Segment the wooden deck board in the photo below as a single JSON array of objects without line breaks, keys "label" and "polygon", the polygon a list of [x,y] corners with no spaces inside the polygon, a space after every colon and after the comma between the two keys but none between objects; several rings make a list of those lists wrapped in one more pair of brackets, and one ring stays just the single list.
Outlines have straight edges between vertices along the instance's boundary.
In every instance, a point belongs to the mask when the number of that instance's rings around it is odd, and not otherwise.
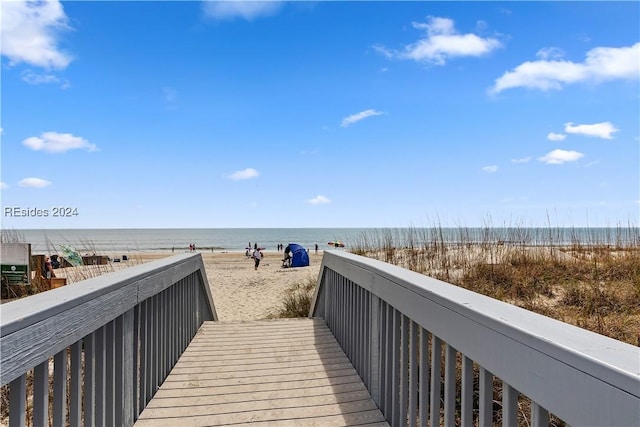
[{"label": "wooden deck board", "polygon": [[251,425],[287,427],[292,426],[388,426],[353,367],[322,320],[312,319],[285,320],[241,322],[205,322],[154,397],[143,411],[135,425],[139,427],[154,426],[236,426]]}]

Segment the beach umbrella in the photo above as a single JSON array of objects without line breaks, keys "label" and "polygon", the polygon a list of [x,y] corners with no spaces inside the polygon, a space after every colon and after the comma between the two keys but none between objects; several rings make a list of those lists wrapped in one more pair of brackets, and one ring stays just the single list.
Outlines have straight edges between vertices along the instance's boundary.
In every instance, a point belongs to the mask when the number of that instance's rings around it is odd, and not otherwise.
[{"label": "beach umbrella", "polygon": [[341,241],[337,240],[338,241],[334,241],[328,242],[328,245],[338,248],[339,246],[340,248],[346,246]]},{"label": "beach umbrella", "polygon": [[83,261],[82,257],[75,249],[68,245],[60,245],[62,251],[62,255],[64,259],[68,261],[71,265],[75,266],[79,266],[83,265]]}]

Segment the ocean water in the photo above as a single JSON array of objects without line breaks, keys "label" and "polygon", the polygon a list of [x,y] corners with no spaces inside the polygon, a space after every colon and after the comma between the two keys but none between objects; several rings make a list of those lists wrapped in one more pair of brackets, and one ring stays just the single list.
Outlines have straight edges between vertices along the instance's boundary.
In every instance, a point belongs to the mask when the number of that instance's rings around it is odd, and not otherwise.
[{"label": "ocean water", "polygon": [[276,250],[278,244],[297,243],[312,251],[317,243],[320,250],[333,249],[327,242],[338,240],[344,242],[346,248],[379,246],[389,244],[397,247],[416,246],[435,240],[451,243],[460,242],[520,242],[531,245],[548,244],[570,244],[577,241],[583,244],[640,245],[640,229],[636,227],[594,228],[466,228],[435,228],[252,228],[212,229],[57,229],[3,230],[2,241],[18,241],[32,244],[32,254],[53,254],[59,252],[61,243],[70,245],[81,253],[112,254],[123,254],[140,251],[188,251],[189,244],[195,244],[198,251],[229,252],[244,252],[249,243],[270,250]]},{"label": "ocean water", "polygon": [[248,244],[275,251],[278,244],[297,243],[310,250],[314,249],[316,243],[321,249],[331,249],[327,242],[338,240],[342,241],[351,240],[367,229],[304,228],[298,229],[251,228],[241,229],[236,229],[60,229],[38,230],[11,230],[8,234],[14,239],[32,244],[32,253],[55,253],[61,244],[70,245],[82,254],[89,253],[103,254],[136,252],[137,251],[172,251],[179,252],[188,251],[189,245],[194,244],[199,251],[229,252],[233,251],[244,252]]}]

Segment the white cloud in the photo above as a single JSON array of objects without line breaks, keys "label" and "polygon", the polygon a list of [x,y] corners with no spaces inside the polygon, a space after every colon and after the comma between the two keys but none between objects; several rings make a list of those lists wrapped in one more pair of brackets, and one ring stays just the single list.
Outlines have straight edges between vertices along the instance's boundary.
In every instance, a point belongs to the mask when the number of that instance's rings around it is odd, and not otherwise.
[{"label": "white cloud", "polygon": [[47,84],[60,84],[61,89],[66,89],[70,87],[70,83],[66,80],[62,80],[57,76],[53,74],[47,73],[42,74],[36,73],[31,70],[24,70],[21,75],[21,79],[25,82],[32,85]]},{"label": "white cloud", "polygon": [[259,172],[256,170],[252,168],[245,168],[247,169],[237,171],[229,175],[228,176],[229,179],[236,180],[245,180],[253,178],[259,176]]},{"label": "white cloud", "polygon": [[439,65],[444,65],[449,58],[470,56],[476,57],[485,55],[502,46],[501,42],[493,38],[483,38],[473,33],[460,34],[456,31],[453,20],[448,18],[434,17],[429,16],[426,23],[413,23],[413,27],[425,32],[425,37],[413,43],[406,46],[400,51],[391,50],[381,45],[374,46],[375,50],[389,58],[407,59]]},{"label": "white cloud", "polygon": [[40,178],[30,177],[22,179],[18,183],[18,185],[22,187],[37,188],[43,188],[48,186],[52,184],[51,182]]},{"label": "white cloud", "polygon": [[5,182],[1,182],[0,180],[0,190],[8,189],[9,187]]},{"label": "white cloud", "polygon": [[549,164],[563,164],[563,163],[576,161],[584,156],[582,153],[576,151],[556,149],[537,159],[540,161]]},{"label": "white cloud", "polygon": [[562,134],[554,133],[552,132],[547,135],[547,139],[551,141],[562,141],[566,139],[566,135]]},{"label": "white cloud", "polygon": [[524,158],[512,159],[511,162],[516,164],[525,163],[529,162],[531,159],[531,157],[526,157]]},{"label": "white cloud", "polygon": [[485,172],[489,173],[493,173],[497,172],[498,168],[498,166],[496,165],[492,165],[488,166],[485,166],[481,169]]},{"label": "white cloud", "polygon": [[373,109],[369,109],[359,113],[351,115],[343,119],[341,125],[342,127],[346,127],[359,121],[372,116],[382,115],[383,113]]},{"label": "white cloud", "polygon": [[39,151],[56,152],[54,153],[64,152],[75,149],[85,149],[89,151],[93,151],[97,150],[96,145],[90,143],[85,139],[81,137],[77,137],[69,133],[45,132],[38,137],[31,137],[24,140],[23,144],[32,150]]},{"label": "white cloud", "polygon": [[331,200],[324,196],[320,195],[317,196],[311,199],[307,200],[307,203],[313,205],[327,204],[331,203]]},{"label": "white cloud", "polygon": [[606,122],[591,124],[587,124],[575,125],[571,122],[565,123],[565,132],[573,134],[578,134],[591,137],[596,137],[604,139],[613,139],[612,134],[619,131],[610,122]]},{"label": "white cloud", "polygon": [[640,42],[632,46],[616,48],[610,47],[598,47],[588,51],[584,62],[578,63],[561,60],[550,60],[528,61],[505,73],[495,81],[494,85],[488,92],[495,94],[508,89],[520,87],[543,90],[560,90],[564,84],[583,82],[598,83],[604,81],[618,79],[638,79],[640,75]]},{"label": "white cloud", "polygon": [[48,1],[2,1],[2,7],[0,33],[2,41],[2,55],[8,58],[10,66],[25,62],[37,67],[60,69],[66,68],[73,58],[69,55],[61,51],[58,46],[58,36],[61,31],[70,30],[62,5],[59,1],[54,0]]},{"label": "white cloud", "polygon": [[543,60],[554,59],[559,59],[565,56],[565,54],[561,49],[553,47],[547,47],[549,48],[544,48],[539,50],[536,54],[537,57],[543,59]]},{"label": "white cloud", "polygon": [[269,16],[276,14],[284,3],[280,1],[263,1],[227,0],[229,1],[204,1],[203,8],[206,15],[215,19],[220,20],[240,18],[250,21],[258,17]]},{"label": "white cloud", "polygon": [[41,84],[57,83],[60,81],[58,77],[54,75],[50,74],[39,74],[35,73],[30,70],[26,70],[22,72],[22,80],[32,85]]}]

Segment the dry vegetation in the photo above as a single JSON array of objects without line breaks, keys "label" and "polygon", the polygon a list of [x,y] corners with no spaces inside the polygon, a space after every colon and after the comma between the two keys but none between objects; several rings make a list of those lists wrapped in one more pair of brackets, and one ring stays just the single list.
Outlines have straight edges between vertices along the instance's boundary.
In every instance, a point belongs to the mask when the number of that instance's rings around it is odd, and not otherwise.
[{"label": "dry vegetation", "polygon": [[482,240],[471,239],[468,229],[458,229],[455,244],[445,239],[443,228],[436,227],[432,229],[412,229],[405,235],[397,235],[390,231],[383,231],[373,236],[364,236],[351,247],[352,252],[403,267],[444,281],[598,333],[634,345],[640,345],[640,231],[634,227],[619,228],[617,233],[595,236],[576,233],[570,236],[570,244],[563,243],[558,230],[549,230],[544,236],[527,236],[527,229],[512,229],[507,239],[500,240],[491,227],[484,229],[481,235]]},{"label": "dry vegetation", "polygon": [[304,317],[308,316],[311,306],[314,291],[317,283],[315,278],[308,278],[306,281],[296,284],[289,289],[284,298],[274,317],[283,318],[287,318]]},{"label": "dry vegetation", "polygon": [[[570,236],[570,243],[563,242],[558,230],[549,229],[542,236],[532,236],[527,229],[517,228],[509,230],[508,239],[500,239],[490,226],[482,230],[479,240],[472,238],[469,229],[457,228],[455,244],[445,237],[445,230],[439,226],[431,229],[410,229],[400,235],[391,230],[382,230],[374,234],[364,234],[349,246],[351,252],[400,266],[470,290],[592,331],[634,345],[640,345],[640,230],[635,227],[618,228],[616,232],[599,237],[575,233]],[[315,282],[295,284],[283,302],[278,315],[282,317],[307,316]]]}]

